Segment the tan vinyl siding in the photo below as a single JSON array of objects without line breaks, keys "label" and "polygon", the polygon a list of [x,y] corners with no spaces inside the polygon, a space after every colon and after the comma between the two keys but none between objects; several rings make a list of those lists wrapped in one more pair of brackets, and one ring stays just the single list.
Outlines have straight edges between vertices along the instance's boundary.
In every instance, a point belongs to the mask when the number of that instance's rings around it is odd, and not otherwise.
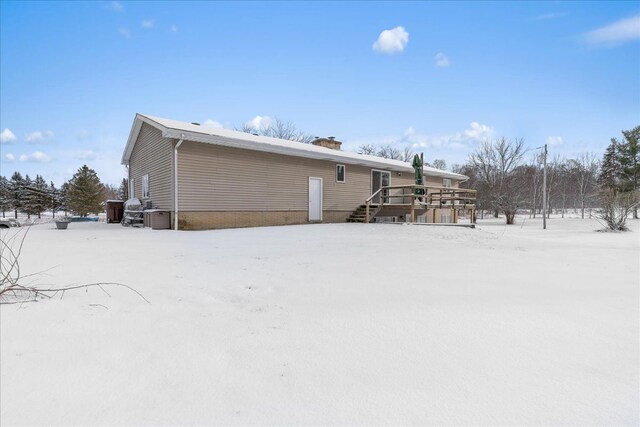
[{"label": "tan vinyl siding", "polygon": [[[345,164],[346,183],[336,182],[336,169],[337,162],[302,158],[279,154],[254,151],[188,141],[184,141],[178,151],[178,167],[179,211],[308,211],[308,177],[323,177],[323,211],[353,211],[371,195],[371,167]],[[414,173],[391,171],[391,185],[409,185],[414,183]],[[442,186],[442,179],[436,177],[427,177],[427,185]]]},{"label": "tan vinyl siding", "polygon": [[308,177],[323,177],[323,211],[352,211],[365,201],[370,194],[370,168],[346,164],[346,183],[336,183],[335,169],[337,162],[317,160],[185,141],[178,150],[179,192],[179,211],[274,211],[291,210],[308,211]]},{"label": "tan vinyl siding", "polygon": [[135,197],[142,200],[142,178],[145,174],[149,174],[149,198],[154,208],[173,210],[173,151],[174,141],[163,137],[159,130],[145,123],[142,127],[132,152],[129,163],[130,167],[129,177],[134,179],[135,191]]},{"label": "tan vinyl siding", "polygon": [[[396,172],[391,172],[391,185],[411,185],[415,183],[415,175],[412,173],[403,172],[399,177]],[[431,186],[441,187],[443,184],[443,178],[439,177],[426,175],[424,185]],[[451,179],[451,188],[459,188],[459,182],[455,179]]]}]

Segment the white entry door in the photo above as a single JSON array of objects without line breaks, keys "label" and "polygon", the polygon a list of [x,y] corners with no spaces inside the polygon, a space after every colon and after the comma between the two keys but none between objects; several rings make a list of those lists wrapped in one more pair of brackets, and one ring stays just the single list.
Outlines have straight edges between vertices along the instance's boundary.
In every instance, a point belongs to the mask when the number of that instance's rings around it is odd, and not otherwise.
[{"label": "white entry door", "polygon": [[322,203],[323,189],[322,178],[314,177],[309,177],[309,190],[308,194],[309,200],[309,221],[322,221]]}]

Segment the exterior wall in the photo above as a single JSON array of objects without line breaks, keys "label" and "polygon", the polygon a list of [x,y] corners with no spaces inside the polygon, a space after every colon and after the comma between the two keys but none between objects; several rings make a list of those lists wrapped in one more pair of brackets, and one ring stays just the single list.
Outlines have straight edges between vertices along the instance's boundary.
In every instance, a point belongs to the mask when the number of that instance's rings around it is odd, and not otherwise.
[{"label": "exterior wall", "polygon": [[[144,202],[150,199],[154,208],[173,210],[173,153],[174,141],[163,137],[159,130],[145,123],[142,127],[132,152],[129,163],[129,180],[134,179],[134,185],[135,197]],[[142,178],[145,174],[149,174],[149,199],[142,199]]]},{"label": "exterior wall", "polygon": [[323,178],[323,211],[337,211],[352,212],[370,196],[371,181],[371,170],[367,167],[346,164],[346,183],[337,183],[335,175],[336,162],[301,158],[297,157],[239,149],[208,144],[185,141],[178,150],[178,166],[179,176],[178,187],[179,201],[178,210],[187,212],[206,211],[262,212],[267,211],[304,211],[305,219],[308,211],[308,177],[319,177]]},{"label": "exterior wall", "polygon": [[[319,177],[323,179],[323,222],[344,222],[355,209],[364,203],[371,193],[372,168],[346,164],[346,183],[337,183],[335,175],[337,162],[302,158],[271,153],[260,152],[189,141],[184,141],[178,150],[178,224],[180,229],[202,229],[299,224],[308,223],[308,177]],[[154,208],[171,210],[175,216],[174,199],[174,177],[173,150],[176,140],[163,138],[159,130],[144,123],[131,155],[129,177],[134,179],[136,197],[142,198],[142,175],[149,174],[149,196]],[[391,185],[410,185],[414,183],[414,173],[390,171]],[[426,185],[442,186],[442,178],[427,176]],[[433,222],[433,214],[430,210],[426,215],[427,222]],[[436,222],[440,221],[440,212],[436,212]],[[452,185],[457,188],[457,182],[453,181]]]}]

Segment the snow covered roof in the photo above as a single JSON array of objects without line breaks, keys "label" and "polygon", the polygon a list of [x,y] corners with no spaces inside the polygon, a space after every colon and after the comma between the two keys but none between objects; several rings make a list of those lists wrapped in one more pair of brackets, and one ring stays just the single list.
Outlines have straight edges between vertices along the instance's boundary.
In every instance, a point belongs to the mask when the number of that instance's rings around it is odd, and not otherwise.
[{"label": "snow covered roof", "polygon": [[[213,144],[251,150],[275,153],[293,156],[337,162],[395,171],[410,172],[415,171],[410,163],[351,152],[335,150],[309,144],[263,136],[259,136],[248,133],[169,119],[166,119],[137,113],[122,157],[122,164],[128,164],[135,143],[143,123],[146,123],[160,130],[163,137]],[[465,180],[467,176],[425,166],[424,171],[426,175]]]}]

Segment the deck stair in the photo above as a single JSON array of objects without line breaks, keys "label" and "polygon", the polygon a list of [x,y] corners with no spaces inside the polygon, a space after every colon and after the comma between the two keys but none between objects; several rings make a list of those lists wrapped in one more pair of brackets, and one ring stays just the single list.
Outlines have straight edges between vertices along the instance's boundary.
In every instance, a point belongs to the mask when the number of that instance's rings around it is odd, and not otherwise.
[{"label": "deck stair", "polygon": [[[345,220],[348,222],[355,222],[366,223],[366,204],[362,204]],[[370,205],[370,220],[379,212],[380,208],[378,205]]]}]

